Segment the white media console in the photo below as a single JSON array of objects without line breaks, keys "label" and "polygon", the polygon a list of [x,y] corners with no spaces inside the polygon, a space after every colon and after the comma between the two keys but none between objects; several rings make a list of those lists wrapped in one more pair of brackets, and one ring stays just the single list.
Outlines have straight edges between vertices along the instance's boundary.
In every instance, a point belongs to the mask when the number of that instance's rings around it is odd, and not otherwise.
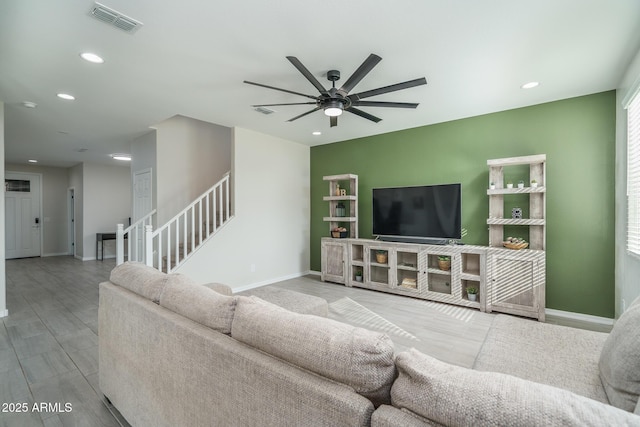
[{"label": "white media console", "polygon": [[[358,287],[475,308],[488,312],[497,311],[544,320],[545,296],[545,252],[541,250],[516,250],[469,245],[431,245],[387,242],[364,239],[351,239],[321,238],[321,280]],[[439,265],[440,258],[449,257],[450,263],[449,270],[442,270]],[[467,290],[474,286],[478,291],[477,301],[470,301]]]}]

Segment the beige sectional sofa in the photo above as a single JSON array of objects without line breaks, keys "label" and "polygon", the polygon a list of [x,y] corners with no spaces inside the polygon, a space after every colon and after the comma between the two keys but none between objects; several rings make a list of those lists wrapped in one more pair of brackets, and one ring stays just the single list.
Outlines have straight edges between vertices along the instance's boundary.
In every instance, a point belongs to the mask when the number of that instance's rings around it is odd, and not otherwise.
[{"label": "beige sectional sofa", "polygon": [[[388,335],[347,325],[321,316],[326,310],[311,301],[306,301],[313,314],[296,313],[253,296],[224,295],[229,288],[217,286],[201,286],[178,274],[166,275],[140,264],[126,263],[113,270],[110,281],[100,284],[99,333],[100,389],[132,426],[359,426],[494,425],[640,425],[638,404],[640,356],[628,348],[610,350],[626,340],[618,332],[584,337],[569,328],[546,330],[549,325],[498,315],[473,370],[446,364],[412,349],[396,355]],[[633,305],[617,323],[638,328],[640,304]],[[616,363],[598,368],[599,356],[576,357],[585,352],[601,353]],[[541,353],[547,354],[529,375],[520,368]],[[561,341],[522,355],[532,341],[546,341]],[[594,392],[599,372],[605,372],[607,386],[601,394]],[[560,376],[562,366],[583,366],[587,371]],[[562,343],[569,335],[575,337],[569,344],[574,356],[563,354]],[[277,299],[290,307],[296,303],[295,295],[279,295]],[[545,373],[544,365],[554,361],[558,367]],[[533,326],[534,334],[523,335],[523,326]],[[583,385],[567,380],[574,377],[585,378]],[[620,374],[619,364],[632,373]],[[627,338],[640,340],[638,333]]]}]

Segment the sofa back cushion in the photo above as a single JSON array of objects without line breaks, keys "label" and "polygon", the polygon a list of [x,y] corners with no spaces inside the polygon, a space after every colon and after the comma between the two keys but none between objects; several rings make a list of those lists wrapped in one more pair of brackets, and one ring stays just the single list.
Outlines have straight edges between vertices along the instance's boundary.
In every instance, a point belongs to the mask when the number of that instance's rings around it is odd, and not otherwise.
[{"label": "sofa back cushion", "polygon": [[386,334],[371,331],[317,316],[294,313],[255,297],[239,297],[232,326],[231,337],[295,365],[336,381],[350,386],[358,393],[368,398],[376,405],[389,402],[390,387],[395,377],[394,350],[392,342]]},{"label": "sofa back cushion", "polygon": [[599,360],[600,376],[609,401],[612,405],[631,412],[635,410],[640,394],[640,305],[634,302],[620,317],[616,322],[603,347]]},{"label": "sofa back cushion", "polygon": [[138,262],[126,262],[112,269],[110,276],[110,281],[114,284],[118,285],[127,289],[156,303],[159,303],[160,295],[164,288],[168,276],[158,270]]},{"label": "sofa back cushion", "polygon": [[447,364],[413,349],[398,355],[396,360],[399,376],[392,387],[391,396],[393,406],[411,411],[431,421],[444,425],[471,425],[526,426],[538,425],[577,426],[602,426],[604,421],[607,425],[636,425],[640,420],[633,414],[562,389],[525,380],[505,374],[478,371]]},{"label": "sofa back cushion", "polygon": [[230,334],[232,321],[236,305],[237,297],[223,295],[205,286],[196,284],[193,280],[186,276],[179,274],[168,274],[159,302],[161,306],[192,320],[224,334]]}]

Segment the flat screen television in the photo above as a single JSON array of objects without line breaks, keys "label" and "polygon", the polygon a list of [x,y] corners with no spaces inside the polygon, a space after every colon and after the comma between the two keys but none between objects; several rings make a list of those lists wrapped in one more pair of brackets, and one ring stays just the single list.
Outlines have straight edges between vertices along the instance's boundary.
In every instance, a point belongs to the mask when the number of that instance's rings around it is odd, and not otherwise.
[{"label": "flat screen television", "polygon": [[372,189],[373,209],[373,235],[382,240],[405,242],[440,244],[445,244],[452,240],[461,239],[461,184],[435,185],[389,188],[376,188]]}]

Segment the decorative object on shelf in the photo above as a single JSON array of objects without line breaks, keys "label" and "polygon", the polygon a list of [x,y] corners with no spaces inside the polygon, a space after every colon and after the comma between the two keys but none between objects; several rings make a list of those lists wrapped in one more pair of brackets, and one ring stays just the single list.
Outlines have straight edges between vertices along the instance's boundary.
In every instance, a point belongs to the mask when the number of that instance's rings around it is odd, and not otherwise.
[{"label": "decorative object on shelf", "polygon": [[450,256],[438,256],[438,265],[440,269],[441,270],[445,271],[449,271],[451,267],[451,260]]},{"label": "decorative object on shelf", "polygon": [[417,289],[417,282],[415,278],[404,278],[399,286],[411,289]]},{"label": "decorative object on shelf", "polygon": [[508,183],[507,181],[507,185],[506,183],[508,189],[512,189],[513,187],[513,182],[509,181]]},{"label": "decorative object on shelf", "polygon": [[363,281],[363,277],[362,272],[363,271],[359,270],[355,272],[355,279],[357,282],[361,282]]},{"label": "decorative object on shelf", "polygon": [[348,235],[348,230],[344,227],[337,227],[333,229],[331,233],[333,238],[346,238]]},{"label": "decorative object on shelf", "polygon": [[513,209],[512,207],[512,219],[522,219],[522,209],[518,207],[514,207]]},{"label": "decorative object on shelf", "polygon": [[478,288],[474,286],[470,286],[466,288],[467,295],[469,300],[472,301],[477,301]]},{"label": "decorative object on shelf", "polygon": [[489,188],[492,190],[494,190],[496,187],[494,182],[490,182]]},{"label": "decorative object on shelf", "polygon": [[533,188],[537,188],[538,184],[537,180],[533,179],[535,180],[531,180],[531,187]]},{"label": "decorative object on shelf", "polygon": [[346,193],[346,189],[340,189],[340,196],[344,196],[348,195]]},{"label": "decorative object on shelf", "polygon": [[525,241],[525,240],[521,238],[507,237],[507,239],[503,242],[503,246],[509,249],[513,249],[518,250],[527,248],[529,245],[529,243]]},{"label": "decorative object on shelf", "polygon": [[336,212],[335,212],[337,217],[342,217],[346,216],[346,209],[344,204],[342,203],[338,203],[336,207]]},{"label": "decorative object on shelf", "polygon": [[383,250],[377,250],[376,253],[376,261],[380,264],[386,264],[388,255],[387,251]]},{"label": "decorative object on shelf", "polygon": [[521,179],[518,183],[518,188],[522,189],[523,187],[524,189],[524,181],[522,180]]},{"label": "decorative object on shelf", "polygon": [[339,196],[341,195],[341,191],[339,183],[336,184],[335,196]]}]

